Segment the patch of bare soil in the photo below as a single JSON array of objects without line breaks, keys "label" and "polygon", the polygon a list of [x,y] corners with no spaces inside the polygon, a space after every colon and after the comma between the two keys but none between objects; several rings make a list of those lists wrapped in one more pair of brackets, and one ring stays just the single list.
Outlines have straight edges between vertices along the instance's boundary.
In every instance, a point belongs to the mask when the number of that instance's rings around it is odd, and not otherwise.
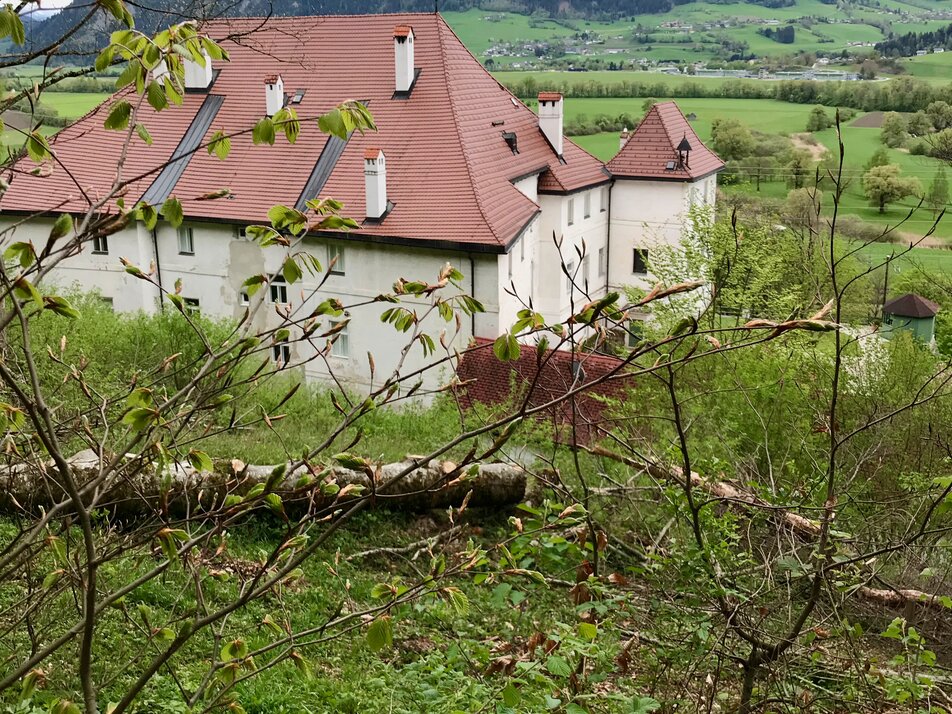
[{"label": "patch of bare soil", "polygon": [[884,112],[880,111],[874,111],[865,114],[859,117],[852,122],[850,126],[861,128],[881,128],[884,116]]},{"label": "patch of bare soil", "polygon": [[826,155],[828,151],[826,147],[815,140],[811,133],[796,133],[789,136],[795,148],[807,151],[811,154],[811,158],[816,161],[822,160]]}]

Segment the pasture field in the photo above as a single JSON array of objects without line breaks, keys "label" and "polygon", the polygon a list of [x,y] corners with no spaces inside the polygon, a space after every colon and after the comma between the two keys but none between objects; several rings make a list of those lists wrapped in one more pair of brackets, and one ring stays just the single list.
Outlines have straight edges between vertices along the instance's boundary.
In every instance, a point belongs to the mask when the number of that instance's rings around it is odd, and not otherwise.
[{"label": "pasture field", "polygon": [[43,92],[41,100],[43,104],[56,110],[59,115],[71,119],[79,118],[87,113],[107,99],[111,95],[104,93],[53,92]]},{"label": "pasture field", "polygon": [[926,81],[943,84],[952,82],[952,52],[945,52],[941,53],[931,53],[924,56],[908,58],[903,63],[909,75]]}]

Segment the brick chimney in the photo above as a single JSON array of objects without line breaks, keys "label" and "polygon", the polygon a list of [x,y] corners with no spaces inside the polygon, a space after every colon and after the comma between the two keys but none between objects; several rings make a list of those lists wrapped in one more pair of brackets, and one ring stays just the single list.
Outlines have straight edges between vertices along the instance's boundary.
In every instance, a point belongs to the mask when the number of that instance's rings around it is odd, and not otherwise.
[{"label": "brick chimney", "polygon": [[563,155],[563,98],[560,93],[552,92],[543,92],[538,95],[539,111],[539,127],[559,156]]},{"label": "brick chimney", "polygon": [[366,195],[366,217],[370,219],[381,219],[387,211],[388,204],[385,155],[380,148],[372,147],[365,150],[364,157],[364,164]]},{"label": "brick chimney", "polygon": [[186,89],[206,90],[211,85],[213,77],[213,71],[211,58],[204,48],[202,52],[204,64],[200,64],[191,57],[187,57],[183,59],[184,69],[184,80]]},{"label": "brick chimney", "polygon": [[272,117],[280,111],[284,106],[285,99],[283,78],[279,75],[269,75],[264,78],[266,101],[266,110],[267,116]]},{"label": "brick chimney", "polygon": [[405,93],[410,91],[415,77],[414,56],[414,35],[412,27],[407,25],[399,25],[394,28],[393,34],[395,58],[395,91],[399,93]]}]

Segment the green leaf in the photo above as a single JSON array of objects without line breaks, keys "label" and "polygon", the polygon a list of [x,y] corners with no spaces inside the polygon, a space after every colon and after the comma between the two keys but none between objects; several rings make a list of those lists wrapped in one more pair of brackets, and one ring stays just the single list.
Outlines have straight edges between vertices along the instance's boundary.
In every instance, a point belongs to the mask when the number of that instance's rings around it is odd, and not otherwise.
[{"label": "green leaf", "polygon": [[137,208],[137,217],[142,220],[146,228],[151,231],[157,225],[158,219],[158,213],[152,205],[145,203],[141,203]]},{"label": "green leaf", "polygon": [[265,144],[273,145],[275,140],[275,130],[273,121],[269,118],[264,118],[257,122],[253,129],[252,136],[254,145]]},{"label": "green leaf", "polygon": [[520,704],[521,696],[518,690],[511,681],[502,689],[502,698],[505,705],[511,708],[515,708]]},{"label": "green leaf", "polygon": [[173,196],[168,198],[163,204],[160,210],[163,217],[175,228],[180,227],[184,220],[184,214],[182,206],[179,200]]},{"label": "green leaf", "polygon": [[151,135],[145,125],[141,123],[137,123],[135,126],[136,133],[145,144],[151,146],[153,143],[153,139]]},{"label": "green leaf", "polygon": [[392,622],[389,615],[385,615],[380,617],[373,622],[368,629],[367,634],[367,643],[372,651],[378,652],[385,648],[393,646],[393,637]]},{"label": "green leaf", "polygon": [[66,299],[58,296],[44,296],[45,309],[49,310],[58,315],[72,319],[78,319],[81,313],[73,307]]},{"label": "green leaf", "polygon": [[245,288],[245,292],[251,297],[267,282],[267,277],[264,275],[255,275],[248,278],[242,283],[242,287]]},{"label": "green leaf", "polygon": [[49,236],[50,241],[56,240],[67,235],[73,231],[74,227],[73,218],[68,214],[61,214],[54,223]]},{"label": "green leaf", "polygon": [[44,308],[44,302],[41,295],[34,285],[30,281],[22,277],[14,282],[14,294],[19,298],[25,300],[31,300],[40,308]]},{"label": "green leaf", "polygon": [[597,636],[598,629],[596,625],[588,622],[583,622],[578,624],[578,629],[580,636],[587,640],[594,641]]},{"label": "green leaf", "polygon": [[511,333],[505,333],[497,338],[494,343],[493,348],[494,353],[499,360],[505,362],[518,360],[521,355],[519,343]]},{"label": "green leaf", "polygon": [[30,133],[27,139],[26,144],[27,151],[29,156],[34,162],[39,163],[51,156],[49,145],[45,137],[35,131]]},{"label": "green leaf", "polygon": [[575,703],[570,703],[566,705],[565,710],[566,714],[589,714],[588,710],[579,705]]},{"label": "green leaf", "polygon": [[187,459],[190,465],[198,472],[211,472],[213,469],[213,463],[210,457],[204,452],[192,449],[188,454]]},{"label": "green leaf", "polygon": [[81,714],[81,711],[77,705],[68,700],[59,700],[50,710],[50,714]]},{"label": "green leaf", "polygon": [[548,672],[556,676],[565,677],[569,677],[573,673],[573,669],[567,660],[563,657],[559,655],[552,655],[547,658],[545,665]]},{"label": "green leaf", "polygon": [[108,115],[104,122],[104,127],[109,130],[125,130],[128,126],[132,111],[132,107],[131,103],[125,100],[120,100],[112,105]]},{"label": "green leaf", "polygon": [[36,255],[35,250],[31,243],[21,242],[15,242],[8,247],[4,254],[4,259],[17,262],[21,268],[26,269],[33,265],[36,259]]},{"label": "green leaf", "polygon": [[293,284],[302,278],[302,271],[296,262],[293,257],[289,257],[285,262],[282,269],[283,276],[288,284]]},{"label": "green leaf", "polygon": [[208,146],[208,151],[209,155],[214,153],[220,160],[224,161],[228,156],[231,150],[231,139],[225,135],[224,131],[218,130],[212,137]]},{"label": "green leaf", "polygon": [[339,108],[336,108],[318,118],[318,125],[321,131],[344,140],[347,139],[348,132],[343,115]]},{"label": "green leaf", "polygon": [[333,456],[333,459],[339,463],[344,468],[352,470],[361,471],[368,467],[370,462],[366,459],[344,452]]},{"label": "green leaf", "polygon": [[631,701],[631,714],[648,714],[661,708],[661,704],[656,700],[654,698],[645,696],[645,697],[638,696],[633,698]]},{"label": "green leaf", "polygon": [[46,541],[53,553],[54,559],[61,564],[67,564],[67,555],[65,543],[59,536],[49,536]]},{"label": "green leaf", "polygon": [[122,422],[128,425],[135,431],[142,431],[148,428],[154,422],[158,419],[158,412],[150,408],[138,407],[129,410],[123,417]]},{"label": "green leaf", "polygon": [[156,81],[150,81],[146,88],[146,98],[149,104],[158,112],[168,107],[169,102],[162,84]]}]

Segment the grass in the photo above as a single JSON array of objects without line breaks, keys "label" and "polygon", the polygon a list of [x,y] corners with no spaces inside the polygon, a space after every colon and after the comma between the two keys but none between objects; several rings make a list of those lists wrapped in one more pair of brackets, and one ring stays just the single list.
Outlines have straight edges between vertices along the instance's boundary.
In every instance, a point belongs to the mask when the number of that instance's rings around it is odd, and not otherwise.
[{"label": "grass", "polygon": [[43,104],[56,110],[59,115],[71,119],[79,118],[106,100],[111,95],[104,93],[53,92],[44,92],[41,100]]}]

